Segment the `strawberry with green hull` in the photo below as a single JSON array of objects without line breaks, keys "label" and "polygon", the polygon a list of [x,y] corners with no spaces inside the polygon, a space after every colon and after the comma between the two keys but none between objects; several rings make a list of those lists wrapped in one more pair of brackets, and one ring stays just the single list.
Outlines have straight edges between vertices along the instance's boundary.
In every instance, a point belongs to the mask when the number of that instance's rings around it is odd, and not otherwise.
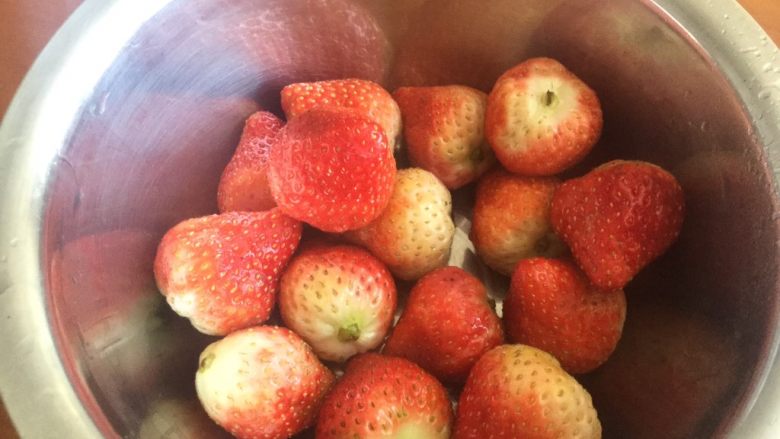
[{"label": "strawberry with green hull", "polygon": [[251,115],[246,121],[241,138],[233,156],[223,172],[219,183],[217,197],[219,211],[223,213],[231,211],[263,211],[273,208],[275,204],[268,182],[267,171],[267,164],[270,146],[274,143],[283,124],[277,117],[268,112],[261,111]]},{"label": "strawberry with green hull", "polygon": [[394,275],[404,280],[414,280],[435,269],[446,265],[454,235],[454,224],[451,217],[452,204],[450,192],[432,173],[418,168],[398,170],[391,198],[386,208],[376,220],[364,227],[346,234],[346,238],[365,247],[380,260],[385,263]]},{"label": "strawberry with green hull", "polygon": [[554,230],[569,246],[576,261],[594,285],[606,289],[619,289],[624,287],[638,272],[665,252],[677,239],[684,219],[685,203],[683,190],[674,176],[660,167],[647,162],[615,160],[598,167],[582,177],[564,182],[554,195],[551,210],[551,219]]},{"label": "strawberry with green hull", "polygon": [[325,399],[319,414],[316,429],[316,439],[378,439],[382,438],[415,439],[445,439],[450,437],[452,420],[452,407],[446,391],[438,381],[419,367],[406,359],[370,353],[357,356],[348,363],[345,374]]},{"label": "strawberry with green hull", "polygon": [[433,173],[451,190],[459,188],[475,180],[492,166],[495,160],[492,150],[484,138],[484,117],[487,98],[486,94],[470,87],[451,85],[434,87],[402,87],[396,90],[393,95],[401,110],[405,143],[411,163]]},{"label": "strawberry with green hull", "polygon": [[500,321],[488,300],[486,289],[477,278],[457,267],[445,267],[433,271],[419,280],[412,289],[403,312],[383,350],[385,354],[404,357],[416,363],[445,383],[461,384],[465,381],[469,371],[482,354],[503,342],[503,332]]},{"label": "strawberry with green hull", "polygon": [[231,212],[186,220],[173,227],[164,236],[158,247],[154,267],[155,278],[159,289],[175,312],[189,319],[196,329],[208,335],[224,335],[236,330],[263,323],[269,318],[274,305],[280,274],[300,242],[301,223],[284,215],[277,209],[264,212]]},{"label": "strawberry with green hull", "polygon": [[513,341],[533,346],[554,355],[568,373],[579,374],[590,372],[604,363],[613,352],[621,336],[626,314],[626,299],[623,290],[602,290],[593,286],[577,266],[568,261],[542,258],[530,258],[519,262],[512,277],[511,286],[503,307],[503,317],[508,337]]},{"label": "strawberry with green hull", "polygon": [[554,234],[550,220],[550,206],[553,195],[560,183],[555,177],[525,177],[513,174],[499,168],[486,174],[478,183],[470,237],[478,254],[487,265],[502,274],[510,276],[517,262],[525,258],[540,256],[555,257],[562,255],[566,250],[566,245]]},{"label": "strawberry with green hull", "polygon": [[286,439],[303,430],[313,424],[323,399],[335,380],[333,373],[321,363],[303,340],[286,328],[263,326],[237,331],[210,345],[201,353],[195,381],[198,398],[209,416],[234,436],[243,439]]},{"label": "strawberry with green hull", "polygon": [[603,124],[602,112],[598,98],[595,92],[557,61],[549,58],[532,58],[508,70],[498,79],[488,97],[485,125],[485,135],[502,165],[511,172],[531,176],[548,176],[558,174],[577,163],[588,154],[600,137]]},{"label": "strawberry with green hull", "polygon": [[481,357],[471,371],[459,399],[453,439],[516,439],[520,438],[539,439],[559,439],[568,438],[597,439],[601,437],[601,426],[589,394],[577,381],[563,370],[556,359],[548,353],[529,346],[517,344],[496,347]]},{"label": "strawberry with green hull", "polygon": [[347,109],[366,117],[380,125],[385,132],[391,152],[400,136],[401,128],[401,115],[398,105],[389,93],[377,83],[361,79],[340,79],[314,82],[296,83],[288,85],[281,90],[281,104],[288,121],[314,108],[322,108],[332,110]]},{"label": "strawberry with green hull", "polygon": [[282,318],[287,326],[293,330],[309,343],[320,358],[327,360],[341,362],[356,354],[379,347],[392,324],[396,305],[396,289],[391,274],[382,263],[365,250],[355,247],[343,245],[318,245],[301,252],[293,258],[282,277],[280,286],[279,303]]},{"label": "strawberry with green hull", "polygon": [[394,158],[387,153],[387,138],[380,126],[365,117],[350,112],[315,109],[298,116],[288,122],[271,150],[268,171],[268,178],[275,201],[281,210],[290,216],[327,232],[342,232],[362,227],[375,220],[386,206],[392,193],[396,167]]}]

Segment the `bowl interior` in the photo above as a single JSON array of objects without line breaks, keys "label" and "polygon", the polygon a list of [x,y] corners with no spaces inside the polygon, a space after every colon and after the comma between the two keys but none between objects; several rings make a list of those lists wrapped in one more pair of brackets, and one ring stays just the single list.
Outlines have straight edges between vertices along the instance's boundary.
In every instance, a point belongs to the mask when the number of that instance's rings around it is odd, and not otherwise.
[{"label": "bowl interior", "polygon": [[[364,0],[176,0],[143,26],[119,54],[94,91],[53,168],[44,221],[44,252],[47,294],[56,339],[73,385],[87,406],[103,431],[125,437],[211,437],[219,433],[201,411],[193,395],[198,352],[213,339],[198,334],[187,321],[173,315],[156,289],[151,269],[157,243],[166,230],[183,219],[216,212],[216,185],[235,146],[245,117],[260,107],[279,113],[279,89],[290,82],[352,77],[376,80],[391,89],[403,85],[467,84],[487,92],[501,72],[529,56],[557,57],[598,92],[604,109],[605,133],[592,154],[567,176],[580,175],[592,166],[614,158],[648,160],[669,169],[684,184],[688,213],[678,244],[627,286],[628,314],[624,335],[612,359],[599,370],[579,378],[592,394],[607,437],[701,437],[727,431],[749,402],[767,355],[769,336],[773,331],[777,257],[771,174],[742,104],[708,55],[652,3],[629,0],[458,0],[398,0],[383,2]],[[466,237],[468,221],[462,220],[452,262],[472,267],[501,296],[507,281],[483,269],[470,252]],[[456,193],[458,218],[469,216],[471,189]]]}]

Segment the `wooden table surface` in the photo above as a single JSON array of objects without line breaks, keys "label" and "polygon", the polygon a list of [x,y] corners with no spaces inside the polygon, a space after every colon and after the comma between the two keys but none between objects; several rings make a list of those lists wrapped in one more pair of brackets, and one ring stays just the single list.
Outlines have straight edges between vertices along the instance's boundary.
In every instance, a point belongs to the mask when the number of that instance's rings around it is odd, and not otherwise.
[{"label": "wooden table surface", "polygon": [[[0,118],[3,115],[17,87],[37,55],[51,36],[71,12],[82,1],[78,0],[0,0],[0,41],[4,42],[0,46]],[[738,0],[742,5],[751,13],[778,45],[780,45],[780,0]],[[14,439],[18,438],[7,416],[0,399],[0,439]]]}]

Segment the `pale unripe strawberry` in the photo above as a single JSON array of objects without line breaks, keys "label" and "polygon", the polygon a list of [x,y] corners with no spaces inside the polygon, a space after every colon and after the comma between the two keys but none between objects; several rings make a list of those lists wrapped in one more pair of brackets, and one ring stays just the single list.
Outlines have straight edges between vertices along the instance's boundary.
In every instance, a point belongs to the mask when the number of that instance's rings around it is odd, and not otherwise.
[{"label": "pale unripe strawberry", "polygon": [[201,353],[195,381],[197,393],[201,403],[209,416],[234,436],[244,439],[285,439],[308,427],[313,423],[323,399],[335,379],[333,373],[320,362],[306,343],[290,330],[278,327],[263,326],[237,331],[210,345]]},{"label": "pale unripe strawberry", "polygon": [[346,234],[347,238],[367,248],[379,259],[385,263],[393,274],[404,280],[414,280],[447,263],[454,234],[454,224],[451,217],[452,204],[450,192],[432,173],[418,168],[411,168],[398,171],[390,200],[386,208],[376,220],[364,227]]}]

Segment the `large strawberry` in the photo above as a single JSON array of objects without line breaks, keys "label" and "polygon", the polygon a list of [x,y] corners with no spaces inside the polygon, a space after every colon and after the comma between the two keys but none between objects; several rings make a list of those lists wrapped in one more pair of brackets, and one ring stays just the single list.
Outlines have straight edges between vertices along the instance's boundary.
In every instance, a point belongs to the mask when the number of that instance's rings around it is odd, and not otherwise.
[{"label": "large strawberry", "polygon": [[281,99],[282,107],[288,120],[295,118],[313,108],[338,109],[344,108],[351,109],[379,124],[385,131],[391,148],[395,145],[401,130],[401,115],[398,105],[384,88],[375,82],[361,79],[340,79],[334,80],[289,84],[281,90]]},{"label": "large strawberry", "polygon": [[561,182],[551,177],[525,177],[512,174],[500,168],[486,174],[478,183],[470,237],[479,255],[488,266],[505,275],[511,275],[517,262],[524,258],[538,256],[557,257],[565,251],[565,245],[555,234],[550,223],[550,205],[554,192]]},{"label": "large strawberry", "polygon": [[236,437],[250,439],[286,439],[313,424],[321,403],[335,379],[333,373],[320,362],[306,343],[291,331],[285,328],[264,326],[250,328],[235,332],[207,347],[201,354],[195,380],[197,394],[205,410],[212,419]]},{"label": "large strawberry", "polygon": [[381,344],[392,323],[396,305],[396,289],[391,275],[381,262],[365,250],[355,247],[343,245],[334,246],[320,245],[304,250],[294,257],[282,277],[280,286],[279,305],[282,317],[286,325],[307,341],[322,359],[334,361],[343,361],[354,355],[374,348]]},{"label": "large strawberry", "polygon": [[450,437],[452,418],[452,410],[450,401],[445,390],[437,380],[416,365],[402,358],[367,353],[358,356],[349,362],[345,374],[325,399],[319,414],[316,430],[316,439],[377,439],[384,438],[445,439]]},{"label": "large strawberry", "polygon": [[383,352],[389,355],[402,356],[418,364],[443,382],[459,384],[464,382],[470,369],[482,354],[503,342],[503,332],[500,321],[488,300],[486,289],[477,278],[457,267],[445,267],[433,271],[419,280],[411,291],[400,319],[387,342]]},{"label": "large strawberry", "polygon": [[595,92],[557,61],[547,58],[532,58],[505,72],[497,81],[488,97],[485,126],[485,134],[496,155],[505,168],[516,173],[532,176],[554,175],[579,162],[592,148],[600,137],[603,124],[601,107]]},{"label": "large strawberry", "polygon": [[600,166],[584,176],[564,182],[554,195],[551,210],[551,219],[554,230],[569,246],[578,264],[597,288],[618,289],[623,287],[644,267],[665,252],[678,237],[684,217],[684,193],[675,177],[658,166],[646,162],[616,160]]},{"label": "large strawberry", "polygon": [[552,439],[571,438],[594,439],[601,437],[601,426],[589,394],[577,381],[563,370],[556,359],[549,354],[533,347],[518,344],[498,346],[481,357],[472,369],[459,399],[453,439],[513,439],[517,438]]},{"label": "large strawberry", "polygon": [[451,196],[446,187],[430,172],[416,168],[398,170],[392,196],[386,208],[377,219],[365,227],[349,233],[346,237],[369,249],[374,255],[386,264],[392,273],[404,280],[414,280],[431,271],[446,264],[454,234],[454,225],[450,215],[452,207]]},{"label": "large strawberry", "polygon": [[365,117],[346,111],[314,109],[289,121],[282,131],[270,154],[268,177],[273,195],[280,209],[288,215],[327,232],[341,232],[365,226],[379,215],[385,207],[392,193],[396,169],[394,158],[387,153],[387,138],[380,126]]},{"label": "large strawberry", "polygon": [[623,290],[601,290],[593,286],[575,264],[568,261],[542,258],[520,260],[513,274],[510,289],[503,306],[503,317],[508,337],[513,341],[537,347],[555,356],[567,372],[577,374],[589,372],[604,363],[613,352],[621,336],[626,314],[626,300]]},{"label": "large strawberry", "polygon": [[267,164],[269,149],[276,139],[279,131],[283,124],[276,116],[268,112],[261,111],[251,115],[246,121],[241,138],[233,156],[223,172],[218,187],[217,199],[220,212],[237,211],[260,211],[271,209],[275,204],[268,184],[267,171]]},{"label": "large strawberry", "polygon": [[400,87],[393,94],[401,110],[405,143],[412,164],[432,172],[450,189],[456,189],[475,180],[495,162],[495,157],[483,134],[485,108],[487,99],[485,92],[464,86],[453,85],[433,87]]},{"label": "large strawberry", "polygon": [[154,272],[158,287],[174,311],[190,320],[196,329],[210,335],[224,335],[235,330],[262,323],[268,319],[274,304],[278,283],[282,270],[297,247],[301,234],[301,223],[282,214],[277,208],[264,212],[231,212],[183,221],[168,231],[159,245],[154,265]]}]

